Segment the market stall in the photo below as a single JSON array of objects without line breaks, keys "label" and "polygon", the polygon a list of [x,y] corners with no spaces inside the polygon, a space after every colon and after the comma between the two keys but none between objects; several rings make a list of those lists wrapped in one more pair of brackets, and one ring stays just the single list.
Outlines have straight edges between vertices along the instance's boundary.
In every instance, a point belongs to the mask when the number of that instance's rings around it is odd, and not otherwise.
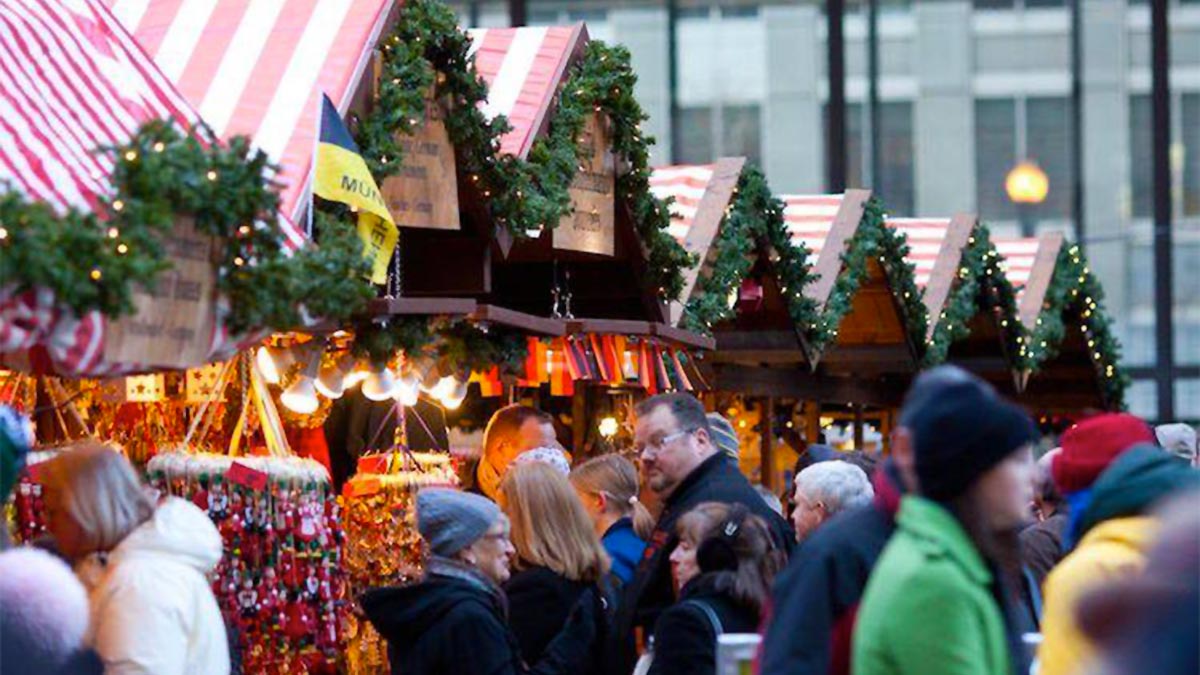
[{"label": "market stall", "polygon": [[[1047,233],[1034,238],[997,239],[995,243],[1008,279],[1016,289],[1020,320],[1024,331],[1018,351],[1020,375],[1015,392],[1019,401],[1040,413],[1077,416],[1092,410],[1122,409],[1129,377],[1120,369],[1120,347],[1103,306],[1103,288],[1092,273],[1080,248],[1066,241],[1060,233]],[[999,387],[1004,387],[1005,381],[989,371],[988,376]]]}]

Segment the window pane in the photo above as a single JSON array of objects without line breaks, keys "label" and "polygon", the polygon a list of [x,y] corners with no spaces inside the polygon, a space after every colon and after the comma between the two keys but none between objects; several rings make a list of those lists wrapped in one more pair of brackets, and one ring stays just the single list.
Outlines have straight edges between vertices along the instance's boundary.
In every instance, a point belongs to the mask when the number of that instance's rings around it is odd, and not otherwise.
[{"label": "window pane", "polygon": [[1024,5],[1029,8],[1054,7],[1062,7],[1065,5],[1064,0],[1024,0]]},{"label": "window pane", "polygon": [[1030,159],[1037,162],[1046,174],[1049,181],[1049,192],[1044,203],[1035,207],[1032,212],[1036,218],[1067,218],[1071,216],[1072,175],[1070,157],[1071,132],[1070,127],[1070,101],[1066,98],[1031,98],[1026,101],[1027,138],[1027,154]]},{"label": "window pane", "polygon": [[1175,410],[1177,418],[1192,420],[1200,419],[1200,380],[1176,380],[1175,385]]},{"label": "window pane", "polygon": [[867,185],[864,166],[866,149],[865,134],[865,106],[858,103],[846,103],[846,148],[847,186],[853,188],[865,188],[872,187]]},{"label": "window pane", "polygon": [[724,18],[743,18],[756,17],[759,13],[759,9],[758,5],[744,5],[724,4],[720,6],[720,15]]},{"label": "window pane", "polygon": [[1130,148],[1131,208],[1134,217],[1149,218],[1153,215],[1152,113],[1151,98],[1146,95],[1137,95],[1130,98]]},{"label": "window pane", "polygon": [[976,189],[979,214],[983,219],[998,220],[1016,220],[1016,208],[1006,195],[1004,183],[1008,172],[1016,163],[1015,101],[1011,99],[982,99],[975,102],[976,173],[977,182]]},{"label": "window pane", "polygon": [[1157,398],[1156,383],[1152,380],[1135,380],[1128,389],[1126,399],[1129,408],[1129,412],[1144,419],[1153,419],[1157,417]]},{"label": "window pane", "polygon": [[[1185,215],[1200,215],[1200,93],[1187,93],[1182,96],[1181,116],[1182,128],[1182,144],[1184,152],[1183,181],[1183,211]],[[1196,298],[1200,296],[1189,295],[1188,298]],[[1194,266],[1189,270],[1196,270]]]},{"label": "window pane", "polygon": [[678,149],[679,162],[687,164],[701,164],[710,162],[714,160],[713,112],[711,107],[680,108],[678,122],[680,126],[679,137],[682,146]]},{"label": "window pane", "polygon": [[721,153],[726,156],[744,156],[755,165],[761,166],[761,121],[760,106],[756,105],[739,105],[723,107],[723,123]]},{"label": "window pane", "polygon": [[1011,8],[1015,6],[1014,0],[974,0],[974,6],[978,9],[998,9]]},{"label": "window pane", "polygon": [[880,163],[880,176],[874,181],[881,197],[891,213],[914,215],[914,170],[912,104],[908,102],[889,102],[880,105]]}]

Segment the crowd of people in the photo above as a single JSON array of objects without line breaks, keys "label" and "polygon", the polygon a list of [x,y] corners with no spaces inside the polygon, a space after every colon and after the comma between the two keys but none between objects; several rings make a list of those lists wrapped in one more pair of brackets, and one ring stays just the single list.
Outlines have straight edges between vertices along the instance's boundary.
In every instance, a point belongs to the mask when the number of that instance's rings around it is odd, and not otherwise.
[{"label": "crowd of people", "polygon": [[[1153,428],[1128,413],[1099,414],[1062,434],[1058,447],[1035,459],[1039,433],[1029,415],[975,376],[948,365],[921,374],[905,398],[886,458],[854,456],[810,445],[783,501],[753,485],[737,467],[737,434],[688,393],[648,397],[634,411],[634,455],[609,454],[578,462],[556,439],[552,417],[526,406],[503,407],[488,424],[473,482],[467,489],[423,488],[416,497],[415,523],[429,553],[420,582],[368,590],[359,599],[364,614],[385,640],[393,673],[662,675],[717,673],[717,644],[725,634],[761,634],[755,667],[759,673],[886,675],[1103,675],[1200,673],[1200,472],[1196,468],[1196,434],[1184,424]],[[225,629],[205,576],[221,557],[221,539],[201,510],[178,498],[153,502],[123,456],[93,444],[52,459],[43,472],[51,539],[0,553],[0,658],[17,673],[226,673],[232,668]],[[22,442],[0,424],[0,449],[8,453]]]}]

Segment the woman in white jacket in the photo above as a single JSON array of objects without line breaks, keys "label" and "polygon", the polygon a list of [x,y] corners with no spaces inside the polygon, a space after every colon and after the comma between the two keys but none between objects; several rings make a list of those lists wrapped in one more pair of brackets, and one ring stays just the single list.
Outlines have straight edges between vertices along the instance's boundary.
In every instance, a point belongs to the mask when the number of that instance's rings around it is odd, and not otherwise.
[{"label": "woman in white jacket", "polygon": [[65,451],[45,466],[47,525],[62,553],[74,563],[98,558],[103,566],[91,581],[89,643],[103,660],[107,675],[226,675],[230,670],[228,644],[222,616],[205,575],[214,569],[223,553],[220,535],[205,513],[188,501],[170,497],[156,505],[123,455],[107,446],[87,441]]}]

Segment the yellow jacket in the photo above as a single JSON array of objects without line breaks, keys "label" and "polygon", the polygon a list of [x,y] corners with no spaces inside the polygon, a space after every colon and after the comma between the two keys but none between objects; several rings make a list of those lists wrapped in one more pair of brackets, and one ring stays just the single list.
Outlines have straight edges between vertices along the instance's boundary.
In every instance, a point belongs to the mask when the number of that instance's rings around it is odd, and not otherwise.
[{"label": "yellow jacket", "polygon": [[1145,566],[1146,553],[1157,532],[1158,524],[1149,516],[1132,516],[1104,521],[1088,531],[1074,551],[1049,573],[1044,584],[1044,612],[1042,620],[1043,641],[1038,653],[1039,675],[1076,675],[1091,659],[1094,649],[1089,639],[1080,632],[1075,616],[1075,608],[1082,595],[1099,584],[1139,574]]}]

